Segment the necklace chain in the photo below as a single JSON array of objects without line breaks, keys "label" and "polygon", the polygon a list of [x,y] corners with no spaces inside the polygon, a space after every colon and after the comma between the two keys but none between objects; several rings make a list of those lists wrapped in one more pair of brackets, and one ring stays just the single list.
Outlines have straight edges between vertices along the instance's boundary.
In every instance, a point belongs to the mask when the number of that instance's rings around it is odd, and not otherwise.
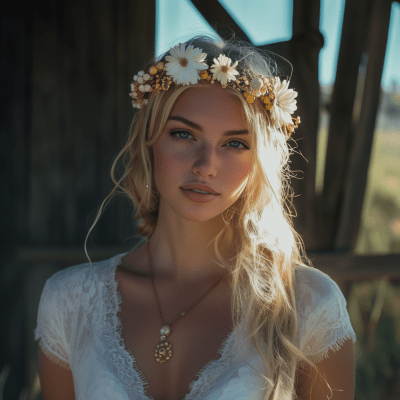
[{"label": "necklace chain", "polygon": [[168,337],[172,331],[172,325],[182,318],[190,311],[203,299],[212,291],[214,287],[220,283],[224,277],[220,278],[200,299],[189,308],[186,311],[182,312],[180,316],[168,325],[165,324],[162,314],[160,304],[155,287],[153,274],[152,269],[152,264],[150,251],[149,246],[149,240],[147,243],[148,256],[149,260],[150,274],[155,295],[159,312],[161,319],[163,325],[160,331],[161,337],[160,336],[161,343],[155,347],[155,357],[157,361],[161,364],[169,360],[172,356],[172,346],[169,342],[165,341],[167,335]]}]

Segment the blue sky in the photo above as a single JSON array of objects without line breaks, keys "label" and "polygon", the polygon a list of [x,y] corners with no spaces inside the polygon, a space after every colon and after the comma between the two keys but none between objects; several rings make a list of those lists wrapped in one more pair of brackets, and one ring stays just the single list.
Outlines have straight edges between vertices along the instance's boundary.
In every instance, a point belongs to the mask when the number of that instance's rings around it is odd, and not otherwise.
[{"label": "blue sky", "polygon": [[[219,0],[255,45],[261,45],[290,39],[292,35],[291,23],[293,11],[293,0]],[[156,21],[156,53],[160,54],[176,44],[195,34],[207,34],[218,38],[215,32],[189,0],[157,0]],[[335,78],[345,0],[321,0],[320,29],[325,39],[325,44],[320,53],[319,79],[322,84],[332,84]],[[393,80],[400,84],[400,15],[400,4],[393,2],[387,47],[382,82],[383,87],[388,88]]]}]

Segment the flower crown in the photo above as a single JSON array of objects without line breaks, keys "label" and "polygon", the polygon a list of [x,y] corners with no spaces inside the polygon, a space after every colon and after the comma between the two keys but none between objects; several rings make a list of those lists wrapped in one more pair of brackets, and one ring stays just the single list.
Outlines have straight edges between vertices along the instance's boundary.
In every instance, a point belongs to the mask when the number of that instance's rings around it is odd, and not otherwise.
[{"label": "flower crown", "polygon": [[289,82],[285,80],[282,83],[279,77],[266,77],[262,75],[256,76],[251,70],[245,70],[239,77],[235,78],[239,73],[236,69],[238,61],[231,65],[232,60],[221,53],[218,58],[214,58],[214,64],[210,67],[203,62],[207,55],[199,48],[195,48],[191,45],[186,49],[184,44],[179,44],[169,50],[170,55],[165,55],[166,63],[160,61],[156,65],[152,65],[145,71],[141,70],[133,78],[130,95],[133,99],[132,104],[134,108],[143,108],[148,102],[149,93],[159,94],[162,90],[166,91],[171,87],[172,83],[186,85],[198,83],[199,79],[213,83],[218,80],[223,88],[229,85],[241,92],[248,103],[254,103],[256,97],[260,98],[269,114],[272,125],[277,128],[281,128],[288,139],[301,122],[299,117],[294,118],[290,116],[297,109],[296,102],[297,93],[292,89],[288,89]]}]

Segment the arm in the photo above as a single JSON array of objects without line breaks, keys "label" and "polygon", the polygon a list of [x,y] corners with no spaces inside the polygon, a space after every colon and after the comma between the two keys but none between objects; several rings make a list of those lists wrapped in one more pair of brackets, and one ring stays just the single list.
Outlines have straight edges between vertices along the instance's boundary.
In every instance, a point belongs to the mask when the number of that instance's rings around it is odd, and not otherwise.
[{"label": "arm", "polygon": [[[320,362],[315,364],[319,371],[320,375],[309,366],[299,367],[296,372],[295,390],[299,400],[321,400],[325,399],[338,400],[354,400],[355,384],[355,372],[354,345],[351,339],[345,341],[338,351],[328,350],[328,357]],[[320,374],[324,377],[332,389],[330,390],[326,383]]]},{"label": "arm", "polygon": [[73,379],[71,370],[61,366],[51,360],[45,355],[39,346],[38,356],[39,354],[39,375],[43,400],[75,400]]}]

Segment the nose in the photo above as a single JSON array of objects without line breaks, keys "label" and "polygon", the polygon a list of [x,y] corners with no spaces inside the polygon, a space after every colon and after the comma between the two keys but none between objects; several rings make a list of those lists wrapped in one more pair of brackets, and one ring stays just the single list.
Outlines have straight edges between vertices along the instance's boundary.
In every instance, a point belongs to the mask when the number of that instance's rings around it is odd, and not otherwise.
[{"label": "nose", "polygon": [[199,174],[203,176],[215,176],[217,171],[217,163],[215,151],[209,146],[203,146],[195,155],[195,160],[193,164],[193,170],[194,174]]}]

